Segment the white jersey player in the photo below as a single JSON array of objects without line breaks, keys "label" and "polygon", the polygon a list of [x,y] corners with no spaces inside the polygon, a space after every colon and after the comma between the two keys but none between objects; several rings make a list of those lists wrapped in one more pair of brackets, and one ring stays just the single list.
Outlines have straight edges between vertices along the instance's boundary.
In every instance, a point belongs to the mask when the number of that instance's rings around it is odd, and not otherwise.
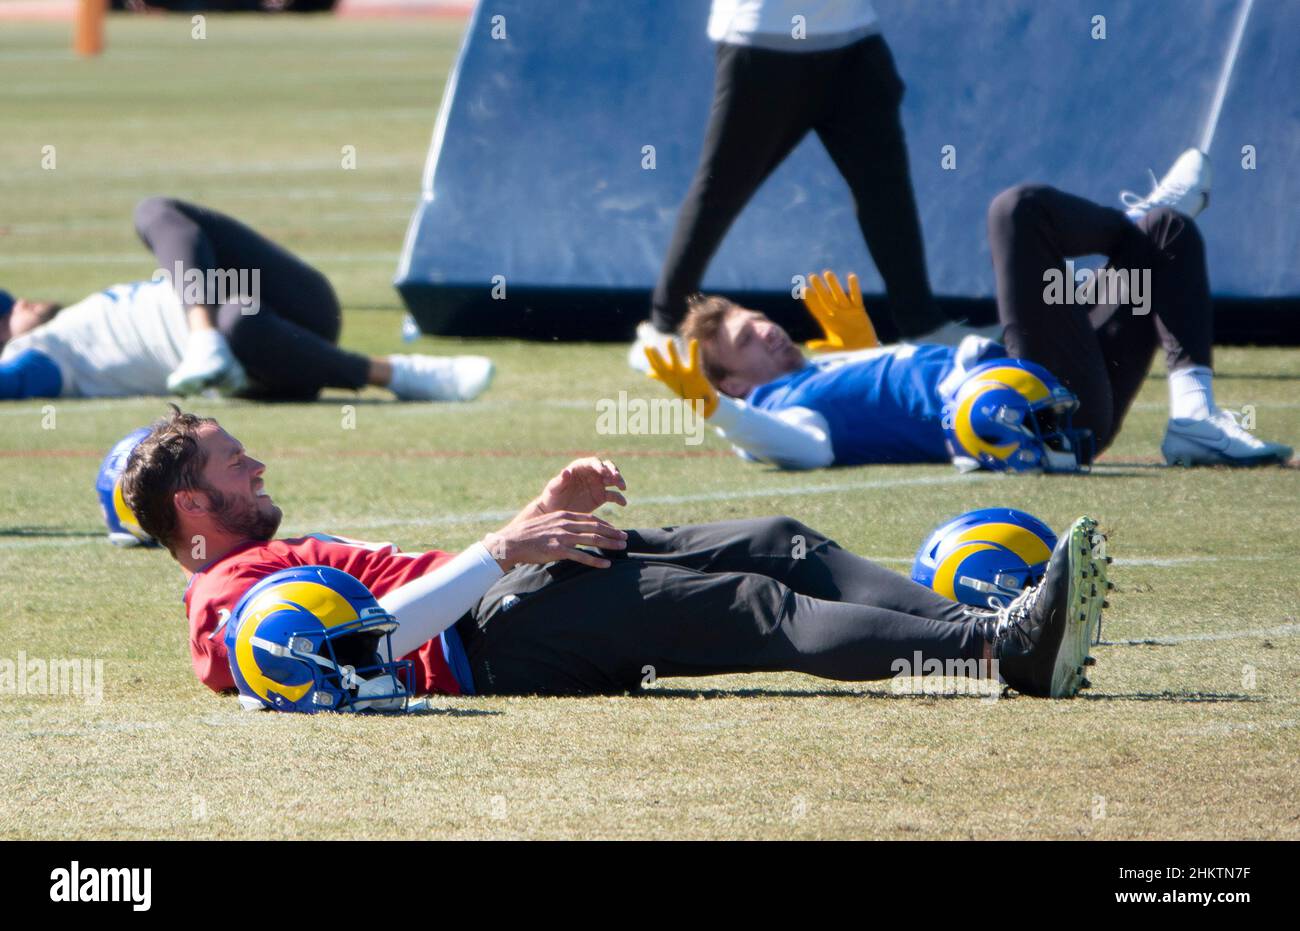
[{"label": "white jersey player", "polygon": [[46,357],[57,370],[59,385],[57,393],[36,396],[91,397],[167,394],[167,377],[180,364],[189,333],[184,312],[168,279],[116,285],[53,313],[48,321],[11,338],[0,352],[0,364],[12,363],[31,351]]}]

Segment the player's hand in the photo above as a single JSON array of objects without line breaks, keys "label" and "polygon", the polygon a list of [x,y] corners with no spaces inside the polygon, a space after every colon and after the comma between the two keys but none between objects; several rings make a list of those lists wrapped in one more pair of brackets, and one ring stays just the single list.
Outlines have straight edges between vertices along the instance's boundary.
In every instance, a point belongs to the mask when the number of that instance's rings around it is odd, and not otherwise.
[{"label": "player's hand", "polygon": [[716,411],[718,403],[717,391],[708,381],[703,373],[700,361],[700,349],[698,340],[692,339],[688,347],[688,361],[683,364],[677,353],[675,340],[667,342],[668,358],[664,358],[654,347],[645,347],[645,353],[651,368],[648,376],[660,381],[685,400],[702,402],[702,413],[707,420]]},{"label": "player's hand", "polygon": [[570,560],[597,568],[607,568],[612,561],[579,546],[618,550],[626,549],[627,533],[598,517],[574,511],[555,511],[511,523],[497,532],[488,534],[482,542],[504,571],[521,564],[544,564],[560,560]]},{"label": "player's hand", "polygon": [[588,457],[573,461],[547,484],[538,501],[546,512],[561,510],[589,513],[610,502],[625,507],[627,502],[620,490],[626,490],[627,485],[617,466],[611,460]]},{"label": "player's hand", "polygon": [[849,292],[847,296],[834,273],[827,269],[822,276],[815,274],[809,275],[809,286],[805,288],[803,300],[807,309],[817,321],[825,334],[825,339],[809,341],[806,345],[812,352],[832,352],[871,348],[879,345],[879,340],[862,301],[858,277],[852,273],[848,275]]}]

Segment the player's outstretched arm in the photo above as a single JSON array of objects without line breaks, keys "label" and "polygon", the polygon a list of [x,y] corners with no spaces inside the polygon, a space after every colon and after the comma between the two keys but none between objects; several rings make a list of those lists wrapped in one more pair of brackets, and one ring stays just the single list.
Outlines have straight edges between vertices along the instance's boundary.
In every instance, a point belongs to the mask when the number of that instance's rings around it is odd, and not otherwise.
[{"label": "player's outstretched arm", "polygon": [[774,464],[781,468],[797,470],[823,468],[834,464],[834,451],[828,423],[822,415],[808,408],[794,407],[771,411],[754,408],[737,399],[723,398],[712,422],[722,437],[730,441],[736,450],[747,458]]}]

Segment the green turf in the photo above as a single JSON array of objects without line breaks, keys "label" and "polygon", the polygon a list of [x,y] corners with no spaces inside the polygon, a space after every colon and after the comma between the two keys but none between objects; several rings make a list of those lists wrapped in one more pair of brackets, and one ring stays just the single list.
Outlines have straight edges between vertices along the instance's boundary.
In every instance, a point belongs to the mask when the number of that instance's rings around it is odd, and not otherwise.
[{"label": "green turf", "polygon": [[[632,526],[788,512],[900,570],[933,525],[972,506],[1021,506],[1060,528],[1084,512],[1111,528],[1117,585],[1091,692],[1076,701],[895,696],[887,683],[852,686],[786,674],[665,681],[649,696],[582,700],[454,699],[406,719],[247,715],[199,686],[188,669],[179,571],[161,553],[114,551],[103,539],[91,485],[99,459],[115,439],[161,412],[160,399],[0,404],[0,657],[102,658],[104,700],[0,694],[0,837],[1300,837],[1300,652],[1295,534],[1300,518],[1295,470],[1182,472],[1156,468],[1165,389],[1158,371],[1146,386],[1119,442],[1091,478],[957,478],[949,467],[861,468],[797,475],[739,463],[714,436],[692,449],[675,438],[598,436],[594,402],[622,390],[657,396],[624,366],[620,346],[420,341],[422,350],[484,349],[498,360],[499,381],[481,401],[462,406],[400,405],[335,392],[311,406],[200,402],[268,463],[267,483],[287,512],[285,527],[454,549],[474,541],[575,454],[611,451],[629,478],[631,505],[618,519]],[[191,41],[187,18],[114,19],[103,60],[79,62],[66,53],[66,26],[5,24],[0,33],[0,286],[66,301],[152,269],[128,222],[136,199],[157,192],[208,202],[241,216],[317,263],[333,280],[347,308],[344,344],[369,351],[397,351],[401,307],[390,283],[443,84],[462,28],[457,22],[209,18],[207,40]],[[1300,435],[1295,351],[1226,349],[1218,353],[1220,402],[1254,406],[1258,432],[1293,443]],[[357,145],[357,171],[339,169],[341,146]],[[41,146],[56,145],[57,169],[40,170]],[[1163,637],[1169,645],[1122,645]]]}]

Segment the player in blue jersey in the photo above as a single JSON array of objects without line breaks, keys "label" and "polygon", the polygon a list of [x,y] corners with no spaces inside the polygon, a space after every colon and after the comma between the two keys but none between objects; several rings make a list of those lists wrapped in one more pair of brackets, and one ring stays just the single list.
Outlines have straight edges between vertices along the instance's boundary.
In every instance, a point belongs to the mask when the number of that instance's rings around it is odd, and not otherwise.
[{"label": "player in blue jersey", "polygon": [[943,423],[944,398],[939,385],[958,383],[963,372],[986,360],[1006,355],[999,344],[972,334],[956,347],[902,344],[836,351],[807,357],[784,329],[759,312],[738,306],[722,297],[710,296],[694,300],[682,333],[696,342],[696,363],[680,365],[682,370],[699,372],[699,381],[721,392],[705,404],[707,419],[744,457],[799,470],[844,464],[949,462]]},{"label": "player in blue jersey", "polygon": [[[1215,406],[1212,387],[1212,313],[1202,240],[1191,216],[1172,209],[1179,204],[1196,213],[1204,204],[1209,178],[1179,178],[1182,196],[1123,213],[1045,186],[1021,185],[999,194],[989,208],[989,229],[1003,344],[971,335],[956,347],[904,344],[870,347],[870,335],[845,340],[838,337],[867,319],[853,278],[847,295],[829,272],[825,281],[812,276],[817,301],[809,304],[829,336],[816,348],[844,350],[808,359],[783,328],[762,314],[716,296],[697,296],[680,332],[692,345],[691,361],[650,354],[655,375],[683,396],[701,400],[709,421],[746,457],[802,470],[839,464],[940,462],[960,458],[945,440],[944,407],[960,393],[967,371],[1004,355],[1040,365],[1077,399],[1073,425],[1089,433],[1096,453],[1110,445],[1150,368],[1156,349],[1164,348],[1169,375],[1170,417],[1161,451],[1169,464],[1251,466],[1287,461],[1292,448],[1258,439],[1240,426],[1233,413]],[[1106,255],[1110,263],[1076,287],[1072,258],[1092,254]],[[1090,449],[1075,447],[1080,466],[1088,464]],[[1184,157],[1170,174],[1187,173],[1190,161]]]}]

